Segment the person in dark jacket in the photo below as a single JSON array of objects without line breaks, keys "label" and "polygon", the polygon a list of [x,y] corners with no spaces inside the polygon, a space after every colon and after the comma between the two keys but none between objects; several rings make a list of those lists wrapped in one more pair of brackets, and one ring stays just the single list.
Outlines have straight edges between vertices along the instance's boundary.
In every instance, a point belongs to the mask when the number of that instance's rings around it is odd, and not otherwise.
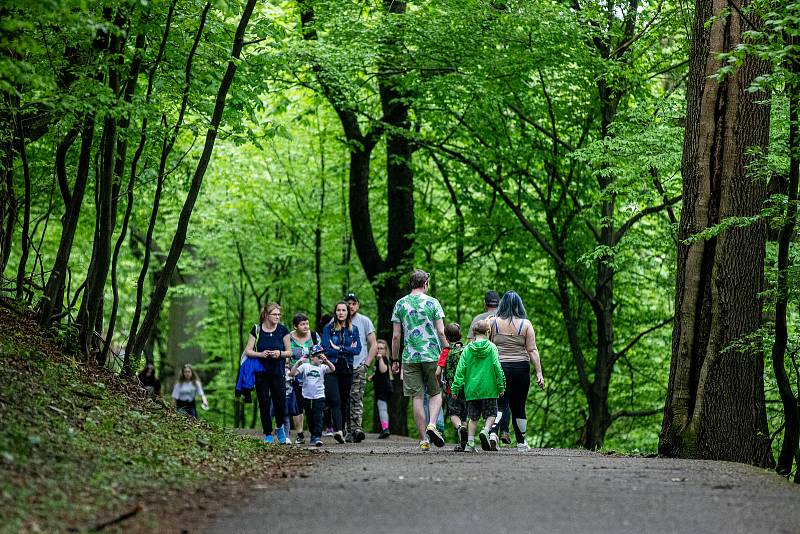
[{"label": "person in dark jacket", "polygon": [[155,368],[153,363],[147,363],[144,369],[137,375],[142,388],[144,388],[150,396],[159,397],[161,390],[161,385],[155,374]]},{"label": "person in dark jacket", "polygon": [[334,438],[339,444],[344,442],[344,425],[349,417],[349,401],[353,375],[353,367],[354,357],[361,352],[361,343],[358,328],[352,324],[347,302],[341,301],[334,306],[333,320],[323,328],[322,344],[326,357],[335,365],[336,372],[325,376],[325,389],[326,403],[330,409],[335,431]]}]

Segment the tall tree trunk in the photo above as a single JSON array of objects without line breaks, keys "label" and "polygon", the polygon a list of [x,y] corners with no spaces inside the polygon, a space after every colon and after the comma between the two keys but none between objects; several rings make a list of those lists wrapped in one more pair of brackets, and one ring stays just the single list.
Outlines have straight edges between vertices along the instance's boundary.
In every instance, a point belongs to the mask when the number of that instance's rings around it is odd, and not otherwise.
[{"label": "tall tree trunk", "polygon": [[226,98],[236,72],[244,42],[244,35],[256,4],[256,0],[249,0],[245,6],[235,34],[231,54],[231,59],[228,63],[217,93],[215,105],[207,132],[204,147],[191,182],[190,187],[179,216],[177,228],[163,270],[156,283],[148,310],[131,350],[131,356],[135,357],[141,352],[156,322],[186,240],[190,219],[211,157],[222,118]]},{"label": "tall tree trunk", "polygon": [[773,462],[769,445],[763,383],[763,355],[756,340],[748,339],[760,327],[765,250],[765,229],[762,223],[724,229],[715,237],[686,242],[694,235],[732,217],[750,217],[760,213],[767,188],[747,173],[753,158],[748,151],[752,148],[767,148],[769,125],[769,108],[761,103],[766,95],[747,91],[755,77],[768,72],[769,64],[747,57],[737,71],[721,81],[713,77],[722,66],[717,54],[731,51],[740,43],[745,24],[738,11],[730,11],[726,0],[697,0],[690,60],[690,75],[687,94],[687,119],[682,166],[684,182],[676,283],[676,312],[669,382],[659,447],[661,454],[677,457],[729,460],[765,466]]},{"label": "tall tree trunk", "polygon": [[790,163],[788,180],[783,179],[782,190],[787,196],[785,218],[778,234],[777,285],[775,332],[775,340],[772,350],[772,363],[784,414],[784,433],[776,467],[777,473],[787,477],[791,474],[793,461],[797,455],[800,438],[800,415],[797,397],[794,393],[786,369],[785,357],[788,343],[787,311],[789,299],[788,281],[790,260],[790,248],[796,226],[798,207],[798,183],[800,176],[800,135],[798,122],[800,107],[800,58],[796,47],[800,44],[800,39],[786,37],[785,42],[793,51],[788,61],[788,69],[791,74],[785,87],[789,97],[789,144]]}]

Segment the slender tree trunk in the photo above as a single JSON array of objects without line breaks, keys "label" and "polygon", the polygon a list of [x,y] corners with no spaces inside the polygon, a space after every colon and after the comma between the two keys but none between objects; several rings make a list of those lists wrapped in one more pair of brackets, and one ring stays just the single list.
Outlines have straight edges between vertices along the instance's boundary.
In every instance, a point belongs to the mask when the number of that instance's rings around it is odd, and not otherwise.
[{"label": "slender tree trunk", "polygon": [[31,184],[30,171],[25,140],[24,131],[21,126],[18,130],[18,137],[20,145],[20,155],[22,164],[24,184],[23,211],[23,221],[21,231],[21,254],[16,277],[16,297],[18,301],[22,300],[25,281],[26,270],[30,249],[31,240],[29,235],[30,229],[31,195]]},{"label": "slender tree trunk", "polygon": [[[184,119],[190,92],[194,59],[205,28],[207,17],[211,4],[206,2],[200,18],[191,49],[187,56],[184,71],[184,82],[180,107],[176,123],[171,129],[167,129],[167,120],[166,115],[162,115],[162,124],[165,130],[156,182],[156,188],[146,236],[144,257],[137,283],[137,291],[133,315],[131,323],[126,353],[133,353],[133,345],[136,341],[142,310],[144,283],[147,277],[150,262],[152,239],[160,207],[160,201],[166,176],[166,166]],[[167,31],[165,31],[162,47],[166,44]],[[152,84],[148,88],[148,98],[151,90]],[[143,137],[145,126],[143,123]]]},{"label": "slender tree trunk", "polygon": [[[781,447],[777,460],[776,471],[784,477],[790,476],[794,460],[798,453],[800,438],[800,416],[797,397],[794,393],[786,369],[785,357],[788,343],[787,311],[789,299],[789,289],[788,284],[790,260],[790,248],[797,220],[798,184],[800,176],[800,135],[798,124],[800,104],[800,62],[796,49],[789,60],[789,70],[791,75],[785,87],[789,97],[789,149],[790,159],[789,176],[781,189],[787,194],[787,204],[784,221],[778,234],[777,287],[775,330],[775,340],[772,350],[772,364],[783,408],[785,425]],[[787,45],[797,47],[800,42],[800,38],[788,39]]]},{"label": "slender tree trunk", "polygon": [[[119,293],[117,269],[119,254],[126,237],[134,202],[133,191],[135,184],[135,176],[132,172],[127,184],[126,197],[127,201],[120,233],[115,244],[111,260],[111,274],[112,306],[105,338],[106,340],[100,359],[105,362],[107,358],[114,335],[119,304]],[[116,211],[118,207],[119,187],[124,177],[124,171],[127,160],[127,130],[130,124],[130,113],[120,121],[120,129],[122,134],[118,139],[114,172],[114,187],[112,215],[113,219],[112,228],[116,226]],[[138,34],[134,46],[134,56],[124,92],[123,101],[130,104],[136,89],[142,61],[142,56],[145,44],[145,34]],[[121,371],[123,376],[132,376],[133,373],[127,353],[124,358]]]},{"label": "slender tree trunk", "polygon": [[244,35],[257,0],[248,0],[236,30],[231,55],[231,59],[228,63],[218,91],[214,109],[206,136],[204,148],[197,165],[190,187],[179,216],[178,225],[163,270],[156,283],[148,310],[131,351],[132,358],[140,353],[158,317],[172,277],[184,246],[191,217],[213,150],[225,105],[225,100],[234,78],[244,42]]},{"label": "slender tree trunk", "polygon": [[0,231],[2,238],[0,253],[0,273],[3,273],[9,261],[12,247],[17,205],[14,189],[13,171],[14,159],[12,147],[13,143],[8,143],[5,150],[5,162],[3,190],[3,196],[0,202],[0,208],[2,211],[0,214],[0,224],[2,224]]},{"label": "slender tree trunk", "polygon": [[712,238],[687,241],[694,235],[732,217],[750,217],[760,213],[767,188],[747,172],[753,159],[748,150],[767,147],[770,117],[765,95],[748,91],[754,78],[767,72],[770,65],[748,57],[736,72],[719,81],[713,77],[722,65],[717,55],[732,50],[740,43],[745,24],[737,10],[729,12],[726,0],[697,0],[690,63],[690,74],[687,96],[687,121],[682,168],[684,178],[676,284],[676,314],[668,390],[659,448],[665,456],[727,460],[766,466],[773,462],[769,445],[763,383],[764,359],[757,340],[749,339],[760,327],[765,250],[765,227],[759,222],[742,228],[730,227]]},{"label": "slender tree trunk", "polygon": [[63,305],[64,286],[66,279],[68,266],[87,183],[91,159],[91,151],[94,135],[94,122],[92,117],[87,117],[84,121],[81,132],[81,145],[75,183],[70,196],[70,201],[62,220],[62,232],[56,258],[43,294],[39,320],[41,328],[49,328],[53,317],[60,312]]}]

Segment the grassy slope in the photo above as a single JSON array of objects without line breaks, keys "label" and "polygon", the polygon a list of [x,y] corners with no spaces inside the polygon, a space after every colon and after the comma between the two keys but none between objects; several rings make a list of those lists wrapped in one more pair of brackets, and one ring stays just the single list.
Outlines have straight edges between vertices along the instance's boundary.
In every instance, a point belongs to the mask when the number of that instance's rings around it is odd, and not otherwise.
[{"label": "grassy slope", "polygon": [[266,477],[287,462],[301,462],[298,454],[271,447],[268,454],[259,442],[175,414],[159,402],[147,399],[136,387],[123,383],[107,371],[83,366],[65,354],[56,341],[43,336],[33,323],[4,308],[0,308],[0,532],[88,529],[143,505],[148,510],[163,508],[163,513],[136,514],[136,520],[143,529],[159,526],[159,514],[169,519],[179,508],[197,500],[190,496],[201,488],[213,487],[217,482]]}]

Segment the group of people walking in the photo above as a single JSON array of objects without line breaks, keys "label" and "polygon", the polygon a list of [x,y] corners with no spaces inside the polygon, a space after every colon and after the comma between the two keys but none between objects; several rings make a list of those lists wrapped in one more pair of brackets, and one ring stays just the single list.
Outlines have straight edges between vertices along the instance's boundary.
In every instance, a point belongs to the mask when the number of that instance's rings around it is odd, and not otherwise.
[{"label": "group of people walking", "polygon": [[[443,308],[437,299],[428,295],[429,275],[420,269],[410,274],[410,293],[396,301],[392,315],[393,330],[391,345],[377,338],[371,319],[359,313],[359,299],[352,293],[335,305],[330,321],[322,321],[321,335],[311,329],[308,317],[303,313],[293,316],[291,331],[281,323],[281,307],[271,303],[262,310],[259,323],[251,328],[237,383],[237,390],[256,389],[265,443],[291,444],[290,425],[296,430],[295,443],[305,443],[304,424],[308,426],[311,445],[322,446],[325,411],[329,411],[332,436],[338,443],[362,441],[365,437],[362,426],[364,392],[369,367],[376,362],[372,379],[382,431],[379,438],[389,437],[388,403],[392,390],[392,374],[399,372],[404,395],[411,398],[414,419],[420,435],[419,449],[444,446],[443,434],[436,424],[443,404],[459,438],[456,450],[474,452],[477,437],[483,450],[497,450],[499,443],[511,444],[509,424],[513,429],[518,451],[529,449],[524,437],[527,427],[525,407],[531,383],[531,363],[534,368],[537,385],[544,389],[544,381],[533,329],[520,296],[511,290],[502,296],[491,290],[484,297],[485,311],[473,319],[464,345],[460,325],[453,323],[445,325]],[[485,423],[478,433],[479,420]]]},{"label": "group of people walking", "polygon": [[[447,396],[446,409],[458,437],[456,450],[474,452],[476,434],[484,451],[497,450],[498,442],[510,444],[509,422],[512,418],[518,451],[528,451],[525,435],[527,423],[525,406],[530,386],[530,365],[534,366],[538,387],[545,388],[534,331],[520,296],[511,290],[501,297],[494,291],[487,292],[484,299],[485,311],[473,319],[468,332],[468,345],[463,345],[461,327],[456,323],[444,324],[444,312],[438,300],[428,295],[429,275],[420,269],[412,273],[410,280],[410,293],[396,302],[393,314],[392,356],[397,357],[402,343],[402,371],[404,394],[411,397],[415,421],[421,437],[419,449],[429,450],[431,443],[439,447],[444,446],[444,440],[436,424],[442,404],[442,388]],[[428,415],[424,409],[424,397],[428,394]],[[477,427],[483,418],[484,428],[478,433]]]},{"label": "group of people walking", "polygon": [[[321,335],[311,329],[308,316],[299,312],[292,318],[292,331],[281,323],[281,307],[277,304],[269,304],[261,312],[259,324],[253,326],[248,339],[237,383],[237,391],[256,390],[265,443],[291,444],[290,427],[294,426],[296,433],[294,443],[305,444],[304,419],[308,420],[310,444],[321,446],[325,411],[329,413],[332,437],[339,443],[362,441],[366,437],[362,427],[363,401],[368,369],[374,360],[378,360],[373,379],[381,418],[382,438],[389,437],[388,407],[387,403],[391,388],[387,343],[377,340],[373,324],[369,318],[359,313],[360,304],[356,295],[351,293],[335,305],[330,320],[321,322]],[[275,422],[275,432],[273,437],[273,418]]]}]

